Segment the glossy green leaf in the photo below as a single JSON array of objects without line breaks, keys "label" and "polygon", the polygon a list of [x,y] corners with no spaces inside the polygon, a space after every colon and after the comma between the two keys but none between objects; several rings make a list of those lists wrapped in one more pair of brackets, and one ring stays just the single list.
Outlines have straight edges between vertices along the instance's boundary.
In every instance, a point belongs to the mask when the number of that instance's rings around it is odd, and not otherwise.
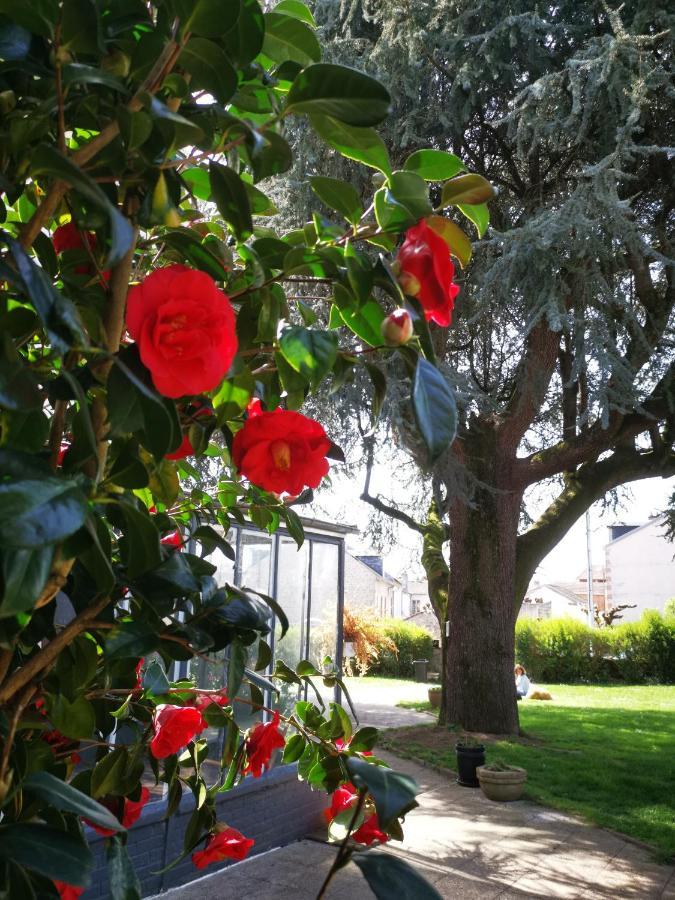
[{"label": "glossy green leaf", "polygon": [[33,176],[47,175],[66,182],[107,216],[109,222],[111,241],[110,251],[108,255],[107,266],[112,266],[121,260],[130,248],[133,238],[133,229],[128,219],[121,214],[98,184],[78,166],[53,147],[43,143],[32,154],[31,172]]},{"label": "glossy green leaf", "polygon": [[209,171],[212,195],[220,213],[223,217],[232,227],[239,240],[244,240],[252,234],[253,226],[249,199],[243,182],[235,171],[211,160]]},{"label": "glossy green leaf", "polygon": [[282,760],[284,764],[295,762],[302,756],[306,746],[306,740],[301,734],[292,734],[287,741],[283,754]]},{"label": "glossy green leaf", "polygon": [[26,480],[0,483],[0,544],[5,548],[37,548],[63,540],[81,527],[88,513],[87,500],[80,488],[71,480],[46,477],[42,480]]},{"label": "glossy green leaf", "polygon": [[184,26],[184,33],[190,33],[209,38],[217,37],[230,31],[236,26],[239,19],[241,8],[240,0],[197,0],[191,13]]},{"label": "glossy green leaf", "polygon": [[231,99],[237,89],[237,74],[225,53],[215,42],[202,37],[192,37],[183,50],[179,58],[179,63],[192,77],[192,85],[207,91],[221,103],[225,104]]},{"label": "glossy green leaf", "polygon": [[263,53],[275,62],[280,63],[291,60],[303,66],[310,66],[321,58],[321,50],[317,39],[313,30],[297,18],[275,11],[265,14],[265,35],[262,49]]},{"label": "glossy green leaf", "polygon": [[345,763],[352,777],[352,781],[356,788],[366,788],[374,800],[381,827],[385,829],[418,805],[415,799],[418,789],[416,782],[411,777],[374,764],[357,757],[349,757]]},{"label": "glossy green leaf", "polygon": [[412,399],[413,410],[418,427],[426,445],[432,462],[438,459],[454,440],[457,429],[457,409],[454,394],[447,381],[435,366],[420,356],[417,363],[413,382]]},{"label": "glossy green leaf", "polygon": [[97,761],[91,773],[90,788],[93,797],[103,797],[107,795],[120,795],[129,762],[129,751],[124,747],[117,747]]},{"label": "glossy green leaf", "polygon": [[478,237],[482,238],[486,231],[489,224],[490,218],[489,207],[484,203],[479,204],[458,204],[458,208],[476,227],[478,233]]},{"label": "glossy green leaf", "polygon": [[312,13],[308,7],[300,0],[281,0],[274,7],[275,13],[284,13],[285,15],[294,17],[312,27],[316,28],[316,22]]},{"label": "glossy green leaf", "polygon": [[256,183],[265,178],[281,174],[289,170],[293,162],[293,155],[290,145],[281,135],[273,131],[268,130],[255,149],[250,155],[254,179]]},{"label": "glossy green leaf", "polygon": [[286,109],[288,113],[326,116],[349,125],[362,127],[376,125],[383,121],[390,112],[391,98],[385,87],[377,80],[354,69],[329,63],[318,63],[301,71],[294,81],[287,98]]},{"label": "glossy green leaf", "polygon": [[74,813],[101,827],[115,831],[122,832],[126,830],[121,824],[117,817],[105,807],[70,784],[45,771],[39,771],[30,775],[22,782],[22,789],[29,792],[42,801],[57,809]]},{"label": "glossy green leaf", "polygon": [[163,666],[157,659],[153,659],[150,663],[143,674],[142,685],[143,689],[157,696],[165,694],[170,690],[170,683],[167,677]]},{"label": "glossy green leaf", "polygon": [[336,361],[338,344],[336,335],[299,326],[294,326],[283,331],[279,343],[280,350],[283,356],[290,365],[316,387],[330,370]]},{"label": "glossy green leaf", "polygon": [[61,40],[64,47],[70,51],[77,53],[96,54],[103,49],[100,20],[95,3],[91,0],[63,0],[60,19],[61,29]]},{"label": "glossy green leaf", "polygon": [[4,552],[0,551],[0,561],[4,588],[0,605],[0,619],[13,616],[32,609],[49,577],[54,553],[54,546],[47,546],[24,550],[10,549]]},{"label": "glossy green leaf", "polygon": [[443,185],[439,209],[451,205],[468,204],[472,205],[481,204],[493,198],[496,192],[490,183],[480,175],[474,174],[466,174],[454,178]]},{"label": "glossy green leaf", "polygon": [[107,844],[106,849],[111,900],[140,900],[142,895],[140,883],[134,866],[129,857],[126,844],[114,836]]},{"label": "glossy green leaf", "polygon": [[[158,566],[161,560],[161,556],[158,531],[149,516],[127,503],[118,503],[117,508],[122,514],[123,520],[121,527],[124,533],[124,538],[121,542],[121,550],[122,558],[127,568],[128,575],[132,579],[145,572]],[[139,652],[138,656],[144,655]]]},{"label": "glossy green leaf", "polygon": [[383,342],[380,326],[384,318],[384,313],[378,303],[373,300],[369,300],[365,304],[348,309],[343,308],[339,310],[340,317],[345,325],[366,343],[372,346],[382,346]]},{"label": "glossy green leaf", "polygon": [[233,701],[239,691],[244,675],[245,666],[248,660],[248,650],[240,641],[235,639],[230,646],[228,650],[227,665],[227,692],[228,696]]},{"label": "glossy green leaf", "polygon": [[356,190],[350,183],[338,179],[322,176],[314,176],[309,179],[313,191],[326,206],[337,211],[348,221],[353,224],[357,224],[363,213],[363,208]]},{"label": "glossy green leaf", "polygon": [[358,866],[377,900],[390,900],[395,897],[399,900],[441,900],[441,895],[412,865],[392,854],[372,851],[367,853],[361,852],[352,854],[351,861]]},{"label": "glossy green leaf", "polygon": [[366,726],[357,730],[350,741],[349,749],[359,751],[371,751],[377,743],[379,733],[377,729],[371,726]]},{"label": "glossy green leaf", "polygon": [[0,859],[17,863],[52,880],[58,880],[76,887],[85,887],[89,884],[93,863],[92,853],[82,837],[50,826],[34,823],[14,823],[0,826]]},{"label": "glossy green leaf", "polygon": [[108,634],[105,641],[106,653],[109,659],[141,658],[155,650],[158,643],[158,636],[156,630],[149,625],[139,621],[124,621],[115,626]]},{"label": "glossy green leaf", "polygon": [[312,126],[318,135],[330,146],[346,157],[361,162],[370,167],[377,169],[387,175],[391,174],[391,166],[387,149],[380,136],[372,128],[354,127],[329,116],[313,114],[310,119]]},{"label": "glossy green leaf", "polygon": [[459,157],[449,152],[431,149],[424,149],[415,152],[407,158],[404,164],[404,169],[409,172],[413,172],[425,180],[430,181],[441,181],[452,178],[459,173],[467,169]]},{"label": "glossy green leaf", "polygon": [[243,67],[249,64],[256,58],[262,49],[265,30],[265,19],[260,6],[257,0],[242,0],[240,12],[235,28],[227,32],[221,41],[230,60],[239,67]]},{"label": "glossy green leaf", "polygon": [[417,173],[398,171],[392,174],[387,185],[376,192],[375,199],[375,212],[378,223],[383,230],[399,230],[431,213],[432,209],[428,194],[428,189],[424,180]]}]

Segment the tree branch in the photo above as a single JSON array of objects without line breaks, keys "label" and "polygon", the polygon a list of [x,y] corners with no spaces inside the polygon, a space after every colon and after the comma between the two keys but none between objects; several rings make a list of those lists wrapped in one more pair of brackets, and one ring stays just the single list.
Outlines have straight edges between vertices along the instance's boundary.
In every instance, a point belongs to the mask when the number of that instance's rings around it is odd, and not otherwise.
[{"label": "tree branch", "polygon": [[668,477],[675,473],[675,454],[672,450],[640,451],[633,448],[622,447],[614,451],[611,457],[581,466],[574,474],[567,477],[563,491],[548,507],[534,526],[517,538],[516,585],[515,603],[519,606],[532,576],[537,567],[544,558],[562,539],[572,526],[589,507],[611,490],[622,484],[655,476]]},{"label": "tree branch", "polygon": [[416,521],[410,516],[398,509],[387,504],[378,498],[370,495],[370,485],[373,463],[373,443],[369,440],[368,449],[368,458],[363,492],[360,496],[360,499],[372,506],[380,512],[393,518],[401,522],[411,529],[423,535],[425,534],[425,527]]}]

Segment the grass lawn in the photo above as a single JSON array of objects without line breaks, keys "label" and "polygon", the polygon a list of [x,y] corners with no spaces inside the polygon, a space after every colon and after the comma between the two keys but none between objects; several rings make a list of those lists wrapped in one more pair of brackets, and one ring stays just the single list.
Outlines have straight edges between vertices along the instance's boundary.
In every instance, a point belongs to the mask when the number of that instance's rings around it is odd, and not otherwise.
[{"label": "grass lawn", "polygon": [[[543,804],[576,813],[600,825],[619,831],[652,845],[662,860],[675,856],[675,687],[536,685],[553,693],[554,702],[523,701],[519,704],[522,738],[486,741],[488,762],[496,759],[528,769],[527,798]],[[431,725],[387,731],[379,745],[405,756],[425,760],[450,769],[455,769],[454,734]],[[422,709],[430,705],[403,701],[400,706]]]}]

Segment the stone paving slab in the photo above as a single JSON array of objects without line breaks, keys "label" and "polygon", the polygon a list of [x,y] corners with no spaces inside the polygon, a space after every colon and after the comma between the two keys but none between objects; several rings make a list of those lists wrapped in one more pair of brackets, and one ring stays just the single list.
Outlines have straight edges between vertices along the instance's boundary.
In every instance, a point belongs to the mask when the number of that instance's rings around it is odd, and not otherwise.
[{"label": "stone paving slab", "polygon": [[[398,770],[413,775],[420,786],[419,807],[406,817],[404,842],[388,844],[383,850],[403,858],[421,872],[447,900],[515,900],[519,898],[582,898],[589,900],[675,900],[675,867],[656,864],[648,851],[621,836],[589,825],[577,818],[524,801],[501,805],[487,800],[480,791],[460,787],[449,777],[409,761],[382,754]],[[254,858],[162,895],[167,900],[314,900],[334,857],[335,848],[319,840],[305,840]],[[340,871],[326,894],[327,900],[373,900],[374,896],[356,867],[351,865]]]}]

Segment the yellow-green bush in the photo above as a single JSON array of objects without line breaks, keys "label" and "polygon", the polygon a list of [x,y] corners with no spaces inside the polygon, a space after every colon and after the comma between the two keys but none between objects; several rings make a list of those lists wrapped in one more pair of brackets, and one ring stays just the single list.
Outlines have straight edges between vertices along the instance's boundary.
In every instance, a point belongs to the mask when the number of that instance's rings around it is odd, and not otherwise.
[{"label": "yellow-green bush", "polygon": [[377,660],[369,670],[369,674],[406,678],[414,675],[413,661],[423,659],[430,660],[433,649],[433,636],[425,628],[402,621],[393,621],[380,623],[378,628],[383,636],[393,642],[397,649],[397,654],[385,647],[381,647]]},{"label": "yellow-green bush", "polygon": [[655,612],[645,612],[639,622],[622,624],[608,628],[589,628],[586,624],[570,618],[544,620],[524,619],[518,621],[516,627],[516,661],[524,665],[530,675],[540,682],[604,682],[616,680],[635,682],[647,680],[665,683],[675,683],[675,618],[662,616]]}]

